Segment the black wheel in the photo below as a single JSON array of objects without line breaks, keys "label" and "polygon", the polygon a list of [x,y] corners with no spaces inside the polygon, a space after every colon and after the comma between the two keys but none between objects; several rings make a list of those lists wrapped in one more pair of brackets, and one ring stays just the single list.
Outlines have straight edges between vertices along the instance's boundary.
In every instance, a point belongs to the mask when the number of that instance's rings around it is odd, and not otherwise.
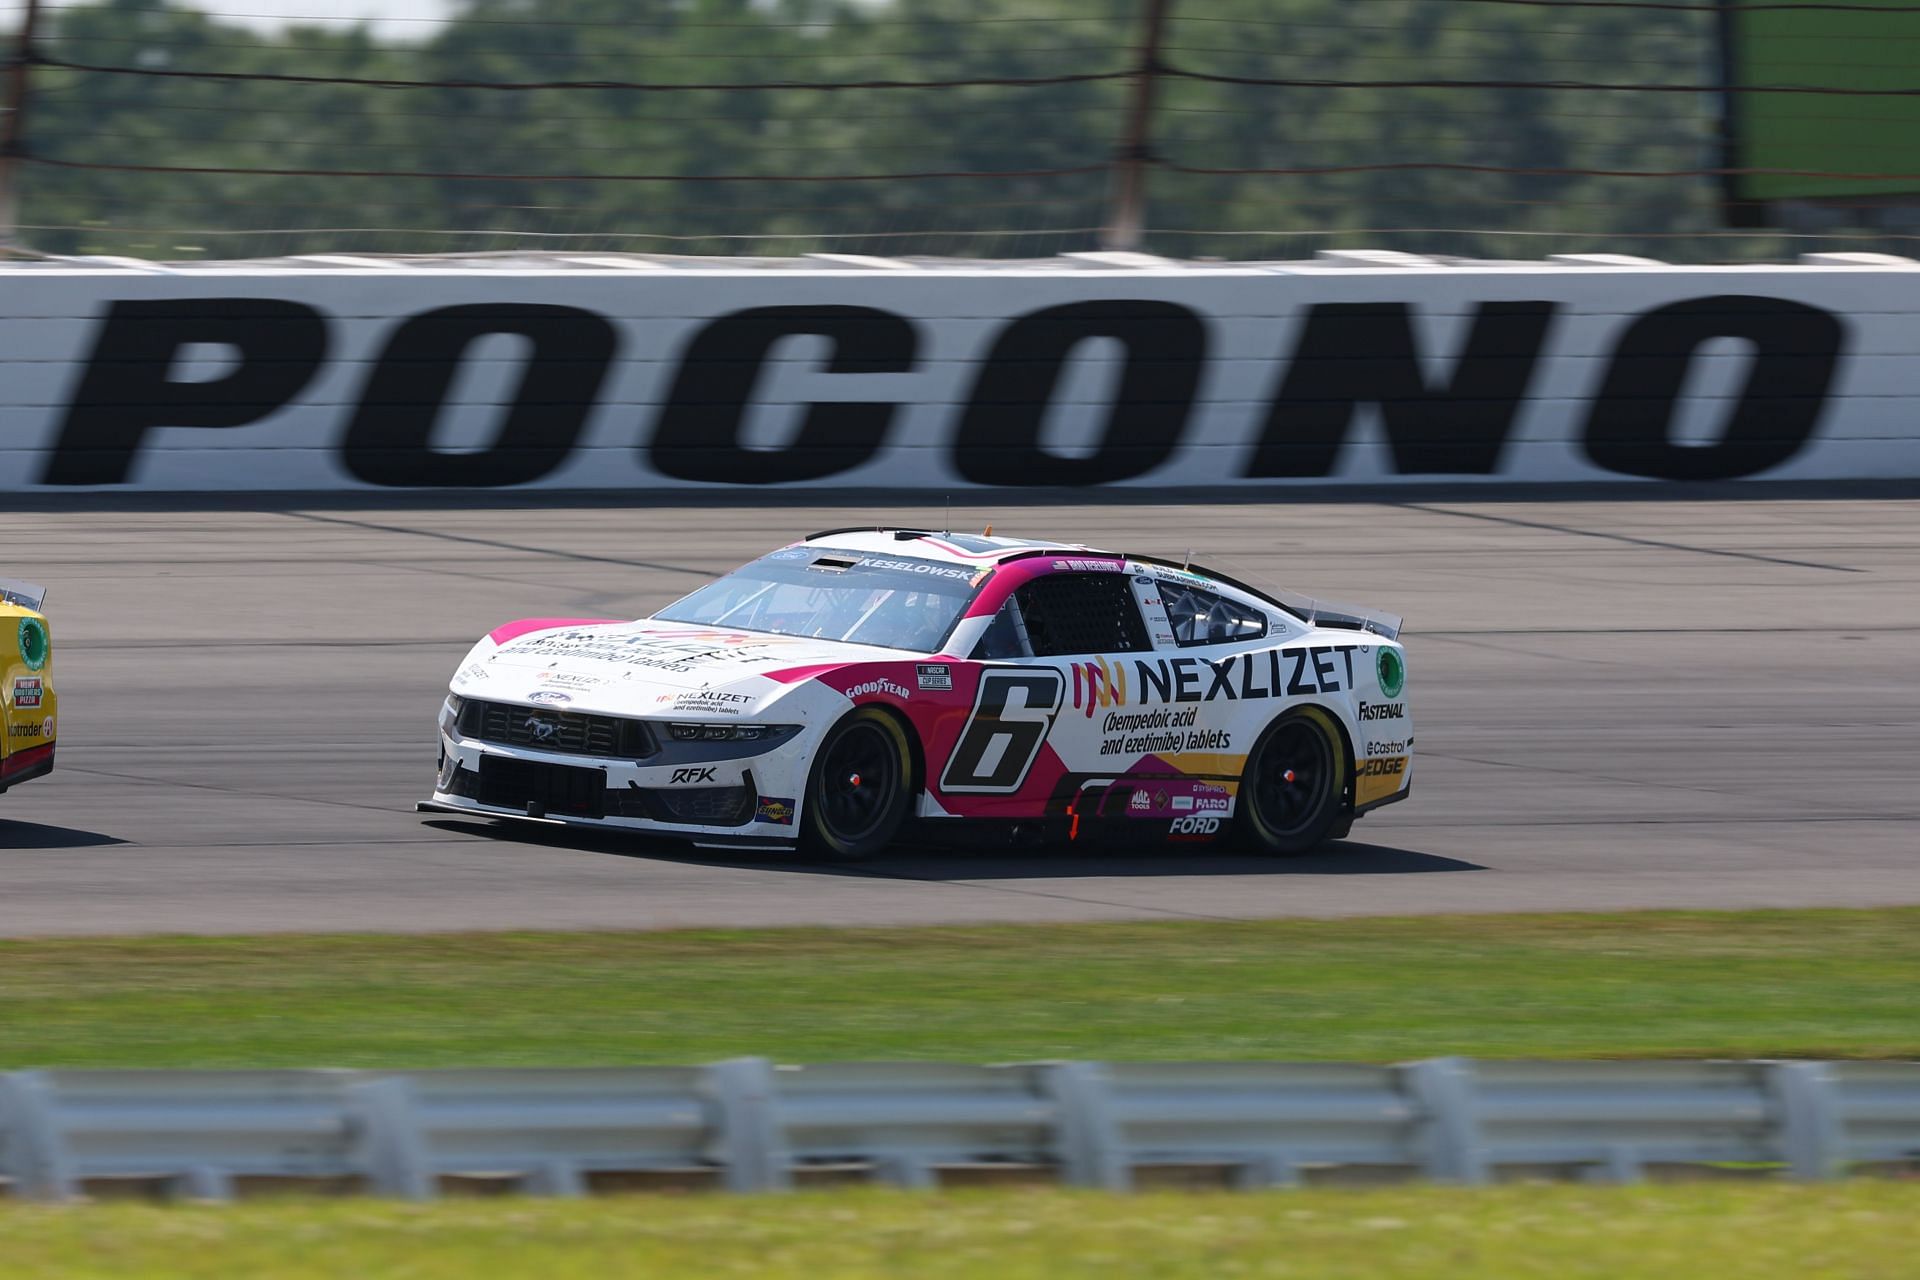
[{"label": "black wheel", "polygon": [[911,755],[905,732],[892,715],[867,707],[844,718],[828,732],[817,755],[807,785],[800,834],[801,849],[814,856],[832,861],[859,861],[878,855],[893,840],[908,815],[911,798]]},{"label": "black wheel", "polygon": [[1289,712],[1272,724],[1250,757],[1240,787],[1239,832],[1258,852],[1296,857],[1310,852],[1327,839],[1344,816],[1348,765],[1340,734],[1330,714],[1315,706]]}]

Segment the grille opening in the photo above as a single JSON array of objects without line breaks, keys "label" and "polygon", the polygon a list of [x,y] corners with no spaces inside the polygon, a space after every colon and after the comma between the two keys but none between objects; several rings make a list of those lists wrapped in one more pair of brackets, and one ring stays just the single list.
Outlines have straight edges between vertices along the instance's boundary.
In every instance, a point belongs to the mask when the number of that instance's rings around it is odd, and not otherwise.
[{"label": "grille opening", "polygon": [[665,823],[711,826],[741,826],[752,820],[757,805],[757,790],[751,784],[735,787],[706,787],[681,790],[631,787],[625,790],[610,789],[607,794],[608,811],[611,815],[644,818]]},{"label": "grille opening", "polygon": [[493,702],[470,701],[462,708],[457,727],[463,737],[506,745],[560,753],[623,759],[642,759],[655,753],[658,748],[651,731],[644,721],[621,717],[562,711]]}]

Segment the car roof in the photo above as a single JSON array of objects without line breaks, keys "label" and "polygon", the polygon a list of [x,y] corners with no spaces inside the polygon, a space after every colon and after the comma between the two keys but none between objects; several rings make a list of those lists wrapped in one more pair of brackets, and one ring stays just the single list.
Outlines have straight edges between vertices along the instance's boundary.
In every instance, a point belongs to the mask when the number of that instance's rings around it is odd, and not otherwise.
[{"label": "car roof", "polygon": [[1110,551],[1074,543],[1026,539],[877,526],[856,526],[815,532],[802,540],[807,543],[830,541],[835,547],[871,553],[903,555],[978,568],[1015,560],[1053,555],[1111,557],[1147,566],[1177,572],[1190,579],[1198,579],[1230,589],[1303,620],[1301,610],[1262,590],[1216,571],[1155,556]]},{"label": "car roof", "polygon": [[829,542],[838,547],[872,553],[890,553],[978,568],[1013,558],[1052,553],[1115,556],[1119,554],[1072,543],[900,528],[861,526],[822,531],[808,535],[803,542]]}]

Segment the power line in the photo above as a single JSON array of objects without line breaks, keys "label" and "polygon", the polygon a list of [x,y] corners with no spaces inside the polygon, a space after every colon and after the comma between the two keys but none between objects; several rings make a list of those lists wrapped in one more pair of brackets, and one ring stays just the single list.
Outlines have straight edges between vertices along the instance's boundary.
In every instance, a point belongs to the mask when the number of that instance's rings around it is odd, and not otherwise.
[{"label": "power line", "polygon": [[[429,80],[201,70],[92,64],[39,55],[31,60],[39,65],[105,75],[192,80],[286,83],[383,88],[504,91],[619,91],[639,93],[784,91],[937,90],[976,87],[1027,88],[1132,79],[1138,71],[1122,70],[1024,77],[1010,76],[916,80],[878,79],[832,81],[673,82],[601,80],[509,81],[462,79]],[[1652,93],[1671,94],[1771,94],[1852,97],[1920,97],[1920,87],[1862,88],[1840,86],[1495,79],[1356,79],[1246,76],[1161,65],[1154,74],[1179,80],[1254,87],[1347,90],[1406,89]]]},{"label": "power line", "polygon": [[931,170],[910,172],[807,175],[634,173],[618,174],[571,173],[557,174],[399,170],[339,170],[213,166],[178,166],[72,160],[45,156],[30,156],[31,162],[60,168],[158,174],[233,175],[272,177],[408,179],[452,181],[603,183],[844,183],[909,182],[941,179],[994,180],[1013,178],[1046,178],[1104,174],[1108,167],[1104,162],[1078,166],[978,171],[966,170]]},{"label": "power line", "polygon": [[[1073,177],[1107,173],[1107,164],[991,170],[932,170],[880,173],[788,174],[593,173],[516,173],[403,170],[370,170],[137,164],[31,156],[32,162],[60,168],[138,173],[313,178],[354,178],[539,183],[721,183],[818,184]],[[1169,172],[1199,176],[1246,177],[1290,177],[1391,172],[1450,172],[1488,175],[1575,178],[1673,179],[1764,176],[1824,179],[1837,181],[1920,182],[1920,173],[1853,172],[1829,170],[1751,167],[1693,167],[1656,170],[1608,169],[1572,166],[1534,166],[1442,161],[1402,161],[1280,167],[1212,167],[1148,158],[1149,166]]]},{"label": "power line", "polygon": [[[1454,0],[1458,3],[1557,9],[1597,9],[1682,12],[1713,14],[1720,12],[1724,6],[1714,0],[1577,0]],[[1849,12],[1882,15],[1920,15],[1920,5],[1883,5],[1852,3],[1786,2],[1774,3],[1737,3],[1736,10],[1742,13],[1769,12]]]},{"label": "power line", "polygon": [[1581,92],[1631,92],[1677,94],[1773,94],[1854,97],[1920,97],[1920,86],[1884,89],[1797,85],[1760,85],[1733,83],[1618,83],[1582,81],[1407,79],[1355,79],[1260,77],[1195,71],[1169,66],[1161,73],[1170,77],[1201,82],[1261,87],[1331,90],[1420,89],[1459,90],[1527,90]]}]

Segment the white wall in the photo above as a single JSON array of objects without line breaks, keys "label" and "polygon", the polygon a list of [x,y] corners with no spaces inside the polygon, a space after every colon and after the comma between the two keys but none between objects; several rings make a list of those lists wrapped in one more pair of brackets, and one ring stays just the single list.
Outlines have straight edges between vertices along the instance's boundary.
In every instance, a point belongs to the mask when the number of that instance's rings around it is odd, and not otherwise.
[{"label": "white wall", "polygon": [[[1920,269],[1893,267],[1554,267],[829,270],[289,270],[238,265],[164,273],[106,268],[0,267],[0,491],[315,490],[437,484],[645,490],[705,483],[961,489],[972,483],[1195,485],[1920,477]],[[504,308],[566,308],[534,317],[546,349],[530,376],[528,337],[493,334]],[[824,314],[841,338],[766,335],[783,327],[804,329]],[[792,309],[759,323],[741,314],[759,307]],[[1408,333],[1420,377],[1395,351]],[[516,396],[518,435],[500,447]],[[1403,446],[1397,459],[1385,429],[1390,416]],[[808,405],[826,418],[802,436]]]}]

